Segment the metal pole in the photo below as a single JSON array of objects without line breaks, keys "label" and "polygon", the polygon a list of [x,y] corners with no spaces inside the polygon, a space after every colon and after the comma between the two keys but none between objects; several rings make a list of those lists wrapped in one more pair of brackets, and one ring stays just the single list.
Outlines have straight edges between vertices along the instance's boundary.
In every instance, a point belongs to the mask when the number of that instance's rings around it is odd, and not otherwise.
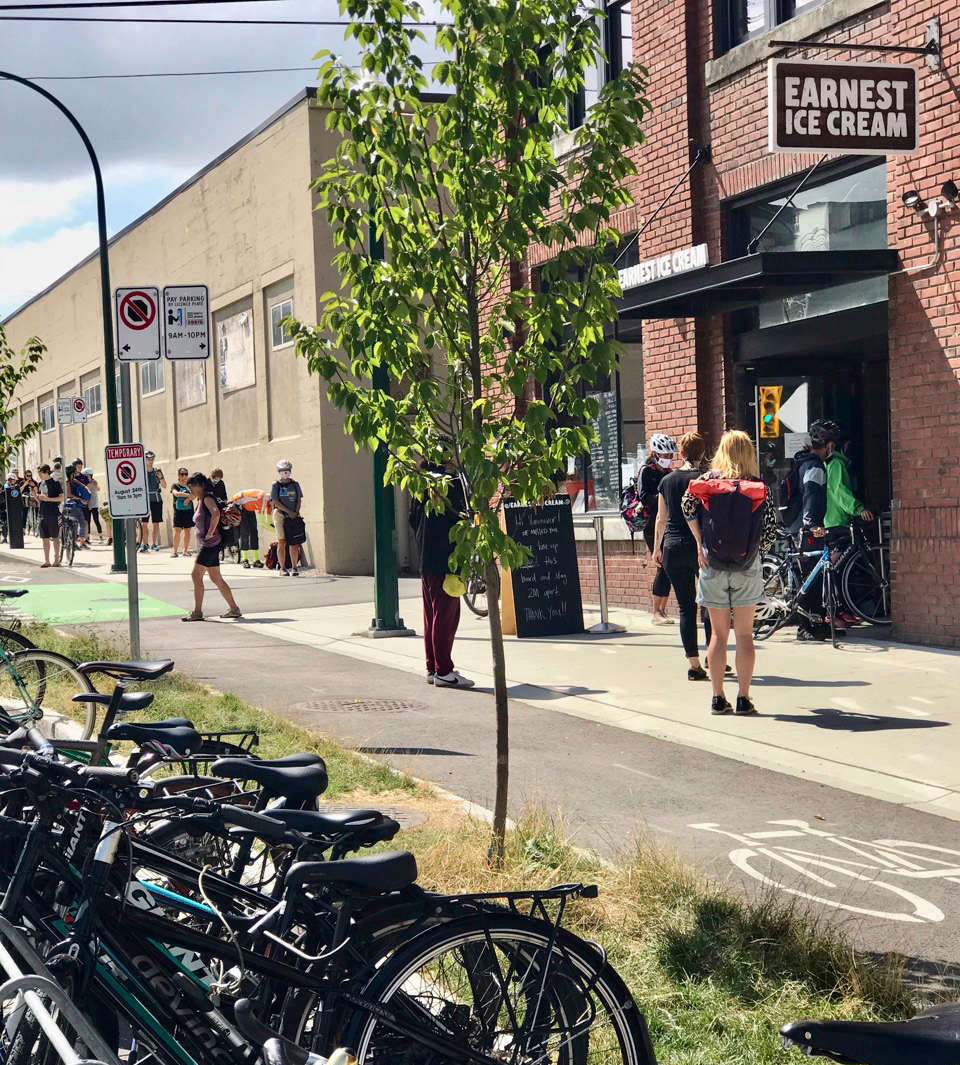
[{"label": "metal pole", "polygon": [[[93,147],[85,131],[71,111],[59,100],[45,89],[31,81],[9,72],[0,71],[0,78],[13,81],[37,92],[55,106],[69,121],[80,137],[89,156],[94,173],[96,193],[103,328],[103,351],[105,411],[107,422],[107,443],[112,444],[119,442],[114,362],[114,340],[112,322],[113,315],[109,273],[107,231],[104,190],[99,162]],[[124,572],[126,568],[124,545],[123,524],[119,523],[114,532],[114,572]]]},{"label": "metal pole", "polygon": [[[406,628],[399,614],[396,519],[393,486],[383,484],[389,454],[382,442],[373,454],[374,524],[374,606],[375,612],[368,635],[376,638],[390,636],[413,635],[413,630]],[[385,256],[383,234],[377,232],[373,209],[370,211],[369,244],[371,259],[383,260]],[[378,366],[372,369],[371,382],[374,389],[386,392],[390,386],[389,374],[385,367]]]},{"label": "metal pole", "polygon": [[[138,559],[136,545],[136,519],[126,519],[115,524],[126,531],[126,542],[132,546],[128,556],[127,572],[128,608],[130,655],[133,660],[139,659],[141,654],[138,573]],[[120,384],[123,442],[133,442],[130,364],[123,361],[120,365]]]},{"label": "metal pole", "polygon": [[589,633],[596,634],[622,633],[626,631],[624,626],[609,622],[608,609],[605,564],[604,531],[603,533],[604,516],[596,514],[594,518],[594,525],[597,548],[597,559],[600,609],[601,621],[589,629]]}]

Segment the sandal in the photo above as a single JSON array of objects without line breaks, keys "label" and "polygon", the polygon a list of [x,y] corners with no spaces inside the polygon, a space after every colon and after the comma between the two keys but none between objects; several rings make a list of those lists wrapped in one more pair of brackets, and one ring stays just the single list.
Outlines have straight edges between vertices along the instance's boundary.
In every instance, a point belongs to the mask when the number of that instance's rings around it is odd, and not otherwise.
[{"label": "sandal", "polygon": [[45,562],[41,564],[40,568],[50,568],[51,564],[49,562]]},{"label": "sandal", "polygon": [[180,619],[185,622],[192,622],[203,621],[204,617],[202,613],[196,611],[192,611],[187,615],[184,616]]},{"label": "sandal", "polygon": [[242,614],[239,608],[231,608],[219,616],[223,619],[238,619],[242,617]]}]

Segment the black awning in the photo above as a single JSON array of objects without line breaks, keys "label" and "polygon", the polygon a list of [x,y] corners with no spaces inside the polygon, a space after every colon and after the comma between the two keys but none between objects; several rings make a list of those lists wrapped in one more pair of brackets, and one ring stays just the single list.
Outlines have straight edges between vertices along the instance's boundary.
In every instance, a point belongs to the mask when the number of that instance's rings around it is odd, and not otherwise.
[{"label": "black awning", "polygon": [[783,298],[892,273],[901,267],[898,252],[890,249],[866,249],[858,251],[762,252],[655,281],[627,291],[618,302],[621,319],[680,318],[714,315],[754,306],[763,301]]}]

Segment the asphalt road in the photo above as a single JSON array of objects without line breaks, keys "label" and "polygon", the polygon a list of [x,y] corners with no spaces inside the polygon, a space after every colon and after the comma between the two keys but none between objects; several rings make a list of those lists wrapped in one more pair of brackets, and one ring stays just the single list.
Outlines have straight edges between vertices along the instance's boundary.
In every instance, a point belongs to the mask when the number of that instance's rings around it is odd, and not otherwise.
[{"label": "asphalt road", "polygon": [[[933,972],[960,962],[960,825],[955,821],[763,769],[691,748],[552,711],[549,692],[528,686],[512,693],[512,813],[534,802],[560,814],[573,841],[613,855],[646,833],[665,841],[713,875],[752,893],[770,884],[846,930],[860,947],[873,951],[896,951],[925,961]],[[416,676],[285,641],[233,624],[184,625],[175,617],[146,619],[143,628],[144,651],[175,658],[179,666],[216,688],[228,690],[488,807],[493,803],[494,706],[490,692],[436,690]],[[270,575],[244,583],[244,605],[265,611],[324,602],[368,601],[370,581],[360,578],[282,581]],[[16,577],[28,587],[64,581],[63,573],[3,560],[0,579]],[[186,607],[191,603],[188,581],[151,582],[149,595]],[[104,628],[123,636],[124,625],[106,622]]]}]

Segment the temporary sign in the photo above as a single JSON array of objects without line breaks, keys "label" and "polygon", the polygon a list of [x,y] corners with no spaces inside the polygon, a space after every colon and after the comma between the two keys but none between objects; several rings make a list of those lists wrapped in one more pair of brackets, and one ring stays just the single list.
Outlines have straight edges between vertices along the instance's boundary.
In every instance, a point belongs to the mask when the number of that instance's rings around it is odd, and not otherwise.
[{"label": "temporary sign", "polygon": [[82,396],[74,396],[71,401],[72,413],[72,419],[74,423],[85,423],[87,420],[87,410],[85,400]]},{"label": "temporary sign", "polygon": [[106,471],[109,513],[113,519],[142,518],[149,516],[148,487],[143,445],[139,443],[116,444],[105,447]]},{"label": "temporary sign", "polygon": [[769,151],[775,152],[835,153],[849,155],[893,155],[915,153],[919,147],[917,73],[914,67],[896,65],[799,61],[787,59],[771,59],[768,70]]},{"label": "temporary sign", "polygon": [[207,359],[210,353],[209,299],[207,286],[203,285],[166,286],[163,291],[163,315],[166,358],[174,360]]},{"label": "temporary sign", "polygon": [[73,397],[59,397],[57,403],[57,410],[58,424],[63,425],[68,424],[72,424],[74,420],[73,413]]},{"label": "temporary sign", "polygon": [[159,315],[159,292],[156,287],[143,286],[136,288],[117,288],[115,294],[117,325],[117,356],[120,361],[151,361],[161,358],[161,333]]},{"label": "temporary sign", "polygon": [[618,275],[621,287],[625,290],[678,274],[705,267],[709,261],[707,244],[702,244],[697,246],[679,249],[619,270]]}]

